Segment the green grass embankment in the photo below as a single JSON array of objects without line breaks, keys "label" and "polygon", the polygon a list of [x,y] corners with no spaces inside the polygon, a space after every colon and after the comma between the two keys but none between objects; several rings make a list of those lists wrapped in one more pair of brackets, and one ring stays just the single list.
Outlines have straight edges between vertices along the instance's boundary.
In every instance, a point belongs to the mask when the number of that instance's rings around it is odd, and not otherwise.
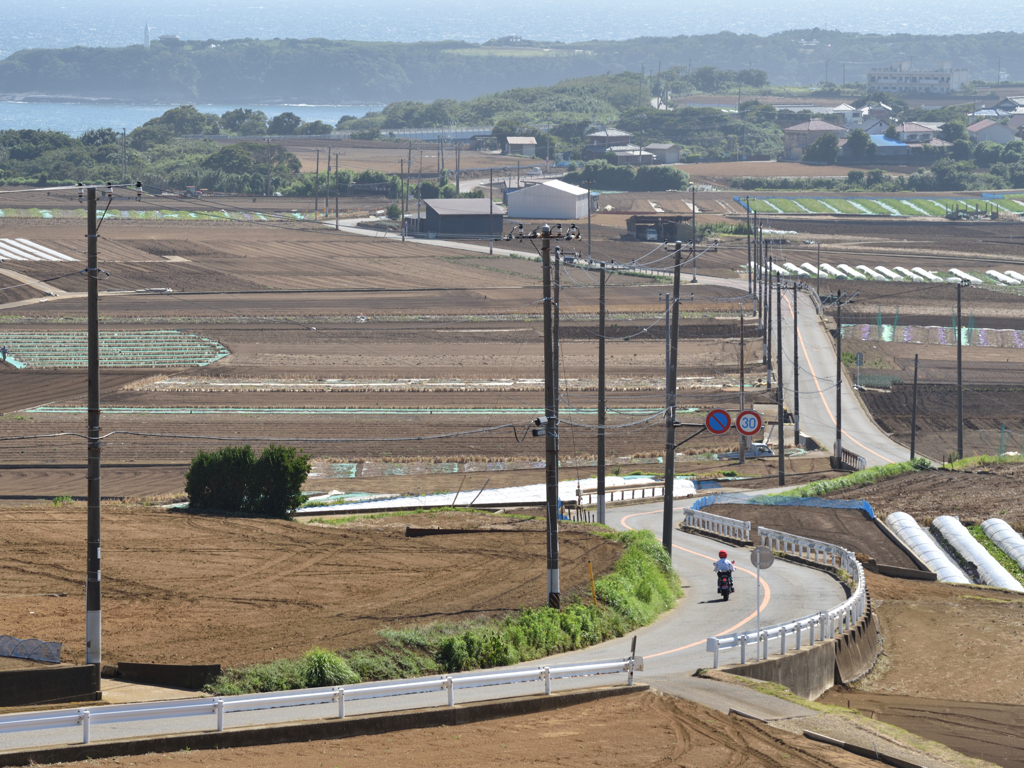
[{"label": "green grass embankment", "polygon": [[380,631],[383,642],[373,647],[338,653],[315,649],[301,659],[283,659],[268,663],[228,669],[204,690],[219,696],[412,677],[509,665],[586,647],[616,637],[654,621],[663,612],[672,607],[683,592],[666,551],[650,531],[628,531],[602,534],[624,545],[624,551],[611,572],[594,583],[599,602],[574,601],[560,611],[547,607],[529,608],[491,620],[457,623],[436,623],[429,626]]},{"label": "green grass embankment", "polygon": [[929,469],[931,465],[927,459],[918,458],[912,461],[896,463],[871,468],[840,477],[826,479],[810,483],[785,492],[771,495],[781,497],[817,497],[865,485],[875,484],[881,480],[912,472]]}]

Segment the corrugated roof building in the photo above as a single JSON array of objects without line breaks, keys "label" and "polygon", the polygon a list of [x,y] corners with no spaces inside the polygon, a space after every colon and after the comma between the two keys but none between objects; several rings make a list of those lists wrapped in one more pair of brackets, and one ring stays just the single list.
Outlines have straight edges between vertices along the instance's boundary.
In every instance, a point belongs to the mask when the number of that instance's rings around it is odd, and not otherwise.
[{"label": "corrugated roof building", "polygon": [[586,189],[558,180],[551,180],[528,186],[508,194],[508,214],[509,218],[522,219],[566,220],[586,218],[590,196]]}]

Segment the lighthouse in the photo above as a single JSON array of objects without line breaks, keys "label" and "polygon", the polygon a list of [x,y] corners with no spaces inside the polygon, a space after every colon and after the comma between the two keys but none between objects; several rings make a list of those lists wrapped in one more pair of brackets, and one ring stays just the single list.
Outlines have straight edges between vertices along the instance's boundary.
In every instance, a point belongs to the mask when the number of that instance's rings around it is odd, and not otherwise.
[{"label": "lighthouse", "polygon": [[144,33],[143,37],[144,37],[143,43],[145,48],[150,48],[150,29],[147,22],[144,28]]}]

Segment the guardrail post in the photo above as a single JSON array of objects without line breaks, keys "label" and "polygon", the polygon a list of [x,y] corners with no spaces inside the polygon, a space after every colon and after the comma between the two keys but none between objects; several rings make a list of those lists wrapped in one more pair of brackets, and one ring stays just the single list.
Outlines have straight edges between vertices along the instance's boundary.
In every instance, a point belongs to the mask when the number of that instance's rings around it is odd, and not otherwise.
[{"label": "guardrail post", "polygon": [[795,637],[796,651],[801,651],[801,641],[802,625],[799,623],[797,623],[795,633]]},{"label": "guardrail post", "polygon": [[344,688],[340,687],[335,689],[339,707],[338,714],[339,719],[345,719],[345,692]]},{"label": "guardrail post", "polygon": [[453,707],[455,706],[454,697],[454,684],[452,678],[449,676],[445,678],[445,686],[447,687],[448,695],[448,706]]},{"label": "guardrail post", "polygon": [[217,731],[219,732],[224,730],[224,703],[223,699],[215,699],[215,708],[217,720]]},{"label": "guardrail post", "polygon": [[781,631],[780,638],[780,651],[781,655],[786,655],[786,636],[787,632],[784,626]]},{"label": "guardrail post", "polygon": [[819,613],[819,640],[823,642],[826,638],[826,624],[828,621],[828,617],[826,612],[823,611]]},{"label": "guardrail post", "polygon": [[768,634],[766,633],[762,633],[763,637],[762,641],[763,645],[762,655],[761,658],[763,659],[767,659],[769,651],[768,646]]},{"label": "guardrail post", "polygon": [[[545,695],[551,695],[551,690],[550,671],[549,667],[543,667],[541,671],[541,676],[544,682],[545,691]],[[631,675],[631,669],[630,672]]]},{"label": "guardrail post", "polygon": [[747,640],[747,636],[745,633],[742,637],[740,645],[740,664],[746,663]]},{"label": "guardrail post", "polygon": [[83,739],[82,743],[86,744],[90,743],[91,734],[90,731],[90,719],[91,717],[89,709],[81,710],[81,717],[83,728]]},{"label": "guardrail post", "polygon": [[714,646],[714,667],[716,670],[719,666],[719,642],[716,638]]}]

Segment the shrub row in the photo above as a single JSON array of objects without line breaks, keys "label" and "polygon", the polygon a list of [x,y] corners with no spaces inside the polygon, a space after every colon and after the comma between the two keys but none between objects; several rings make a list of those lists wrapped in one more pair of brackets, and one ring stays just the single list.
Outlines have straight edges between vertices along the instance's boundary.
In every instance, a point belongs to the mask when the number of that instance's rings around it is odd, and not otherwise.
[{"label": "shrub row", "polygon": [[804,485],[772,496],[788,497],[810,497],[821,496],[863,485],[874,484],[884,479],[894,477],[911,472],[930,469],[931,465],[928,460],[920,457],[911,461],[896,463],[870,468],[840,477],[821,480]]},{"label": "shrub row", "polygon": [[257,458],[251,447],[247,445],[242,447],[233,446],[210,452],[201,451],[193,458],[186,476],[186,488],[190,509],[213,510],[250,516],[287,518],[303,501],[301,490],[311,468],[309,457],[291,447],[269,446]]}]

